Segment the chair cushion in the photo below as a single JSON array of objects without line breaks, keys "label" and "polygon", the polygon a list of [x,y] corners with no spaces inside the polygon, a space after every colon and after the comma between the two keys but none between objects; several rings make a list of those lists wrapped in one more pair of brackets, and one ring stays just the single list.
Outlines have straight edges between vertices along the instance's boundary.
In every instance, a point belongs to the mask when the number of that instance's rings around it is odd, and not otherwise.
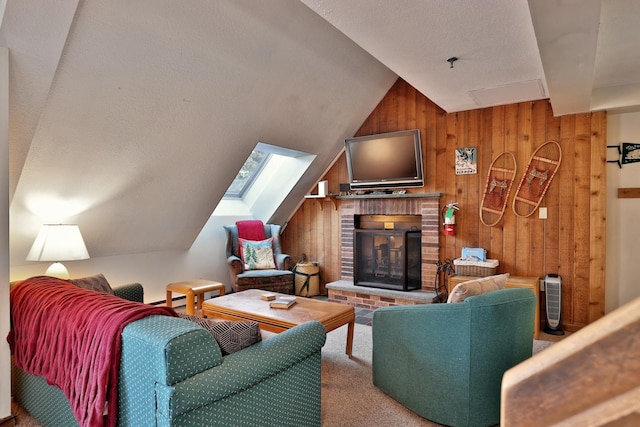
[{"label": "chair cushion", "polygon": [[452,290],[447,299],[447,303],[453,303],[462,302],[467,298],[471,296],[478,295],[505,288],[506,282],[509,276],[509,273],[504,274],[489,276],[476,279],[460,283]]},{"label": "chair cushion", "polygon": [[241,251],[241,258],[246,270],[276,269],[276,267],[273,249],[273,239],[271,238],[260,241],[253,241],[240,238],[239,240]]},{"label": "chair cushion", "polygon": [[69,279],[68,281],[73,284],[81,288],[92,290],[109,294],[114,295],[114,292],[107,280],[103,274],[95,274],[97,275],[74,279]]},{"label": "chair cushion", "polygon": [[243,349],[261,341],[261,336],[258,323],[254,321],[234,321],[207,319],[192,315],[187,315],[179,312],[178,315],[199,325],[212,334],[218,343],[223,355],[226,355]]}]

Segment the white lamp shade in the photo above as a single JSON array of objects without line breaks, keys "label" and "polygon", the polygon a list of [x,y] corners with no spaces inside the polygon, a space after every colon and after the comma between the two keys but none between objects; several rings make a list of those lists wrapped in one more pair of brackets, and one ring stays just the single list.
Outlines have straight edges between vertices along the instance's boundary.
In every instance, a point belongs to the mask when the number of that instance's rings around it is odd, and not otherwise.
[{"label": "white lamp shade", "polygon": [[47,224],[43,225],[30,250],[26,258],[27,261],[65,261],[89,259],[89,255],[78,226],[67,224]]}]

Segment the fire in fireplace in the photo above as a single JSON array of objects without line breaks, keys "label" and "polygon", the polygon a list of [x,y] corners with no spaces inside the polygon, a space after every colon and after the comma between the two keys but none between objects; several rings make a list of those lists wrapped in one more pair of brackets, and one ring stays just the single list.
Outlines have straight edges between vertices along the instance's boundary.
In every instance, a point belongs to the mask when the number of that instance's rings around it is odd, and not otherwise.
[{"label": "fire in fireplace", "polygon": [[421,215],[359,215],[355,218],[354,237],[354,285],[405,291],[421,289],[421,233],[420,229]]}]

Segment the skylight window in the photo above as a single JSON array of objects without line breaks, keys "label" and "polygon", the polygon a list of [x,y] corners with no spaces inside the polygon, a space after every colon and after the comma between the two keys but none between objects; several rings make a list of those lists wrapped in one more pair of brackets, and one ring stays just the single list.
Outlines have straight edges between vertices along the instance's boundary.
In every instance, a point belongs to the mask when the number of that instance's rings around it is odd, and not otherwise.
[{"label": "skylight window", "polygon": [[224,197],[233,198],[242,198],[246,192],[250,187],[267,163],[271,155],[270,153],[263,151],[256,147],[249,156],[241,168],[233,181],[225,193]]},{"label": "skylight window", "polygon": [[213,212],[211,216],[229,216],[259,219],[267,222],[310,166],[316,156],[311,154],[262,142],[258,142]]}]

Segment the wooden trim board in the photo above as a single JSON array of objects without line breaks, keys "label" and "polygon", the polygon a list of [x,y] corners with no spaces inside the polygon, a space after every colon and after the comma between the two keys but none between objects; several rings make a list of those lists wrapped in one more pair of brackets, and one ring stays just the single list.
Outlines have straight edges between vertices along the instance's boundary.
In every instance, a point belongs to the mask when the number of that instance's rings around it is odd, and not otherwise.
[{"label": "wooden trim board", "polygon": [[618,198],[640,198],[640,188],[619,188],[618,191]]}]

